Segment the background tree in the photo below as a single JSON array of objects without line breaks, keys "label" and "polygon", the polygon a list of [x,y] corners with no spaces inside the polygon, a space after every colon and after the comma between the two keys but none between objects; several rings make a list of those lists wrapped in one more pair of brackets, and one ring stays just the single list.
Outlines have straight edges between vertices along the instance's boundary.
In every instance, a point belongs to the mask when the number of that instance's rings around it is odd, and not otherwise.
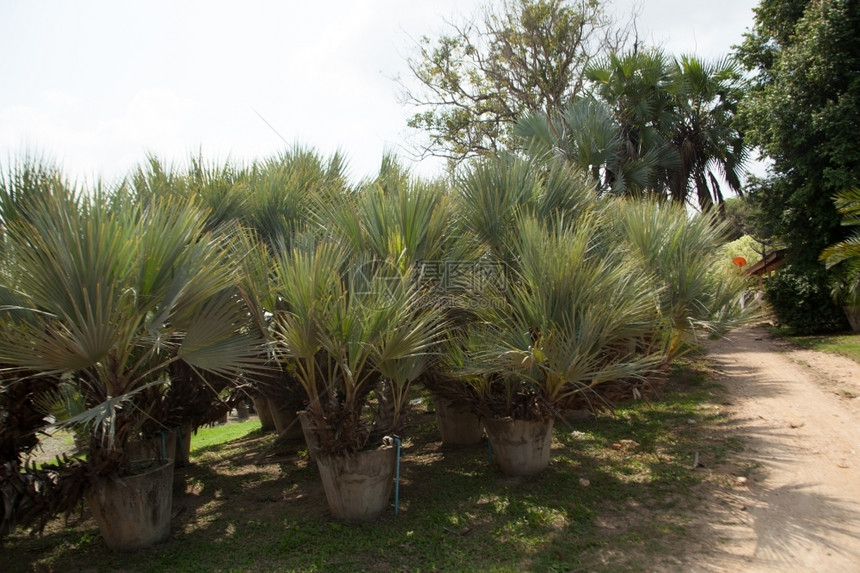
[{"label": "background tree", "polygon": [[708,62],[694,56],[682,56],[674,61],[672,87],[675,116],[670,129],[670,145],[677,154],[679,163],[676,169],[669,172],[668,185],[672,199],[681,202],[688,201],[693,192],[700,207],[705,211],[715,204],[723,208],[724,200],[721,178],[734,193],[742,193],[741,176],[749,154],[748,146],[736,120],[737,111],[746,87],[737,63],[729,58]]},{"label": "background tree", "polygon": [[830,300],[828,274],[818,259],[822,249],[842,238],[839,215],[831,199],[837,192],[856,186],[860,176],[860,149],[856,144],[860,112],[860,4],[851,0],[763,0],[756,9],[755,25],[736,52],[748,70],[755,72],[752,91],[742,107],[750,140],[774,160],[772,170],[754,197],[767,221],[788,245],[788,263],[769,286],[769,294],[779,320],[801,331],[827,330],[844,326],[844,319]]},{"label": "background tree", "polygon": [[679,203],[696,201],[703,211],[724,203],[723,183],[736,192],[741,192],[741,173],[749,151],[734,117],[745,86],[736,65],[729,58],[708,63],[692,55],[673,59],[660,50],[637,50],[621,54],[611,54],[585,70],[587,95],[575,98],[559,113],[536,112],[528,114],[519,120],[515,130],[531,153],[553,153],[589,172],[603,192],[628,195],[653,194],[669,197]]},{"label": "background tree", "polygon": [[451,24],[450,32],[436,39],[424,37],[417,42],[417,54],[408,60],[411,74],[418,82],[418,89],[409,89],[403,81],[405,102],[419,108],[407,125],[424,132],[428,139],[416,147],[421,156],[440,156],[455,162],[506,147],[510,128],[518,117],[528,112],[556,112],[583,90],[583,71],[596,56],[616,50],[626,43],[628,34],[624,29],[616,28],[598,0],[503,0],[495,6],[486,5],[475,20],[461,24]]}]

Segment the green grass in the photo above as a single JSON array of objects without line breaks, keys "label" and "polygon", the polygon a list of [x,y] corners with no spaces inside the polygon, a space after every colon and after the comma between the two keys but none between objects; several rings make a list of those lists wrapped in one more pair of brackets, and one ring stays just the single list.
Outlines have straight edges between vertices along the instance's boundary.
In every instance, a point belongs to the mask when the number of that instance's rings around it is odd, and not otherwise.
[{"label": "green grass", "polygon": [[258,419],[251,419],[246,421],[233,424],[219,425],[199,428],[196,434],[192,434],[190,457],[193,459],[202,455],[213,448],[222,444],[244,437],[253,432],[260,430],[261,425]]},{"label": "green grass", "polygon": [[[489,459],[486,441],[473,447],[449,448],[440,446],[432,412],[417,411],[404,439],[398,516],[390,509],[373,524],[336,522],[329,517],[318,474],[302,446],[276,447],[273,435],[260,433],[255,422],[203,429],[195,439],[191,466],[176,471],[171,539],[167,543],[124,556],[105,550],[97,528],[84,512],[64,526],[62,519],[52,523],[41,538],[18,531],[6,541],[8,572],[77,570],[100,571],[303,571],[632,571],[681,570],[685,552],[698,543],[706,547],[712,534],[695,526],[695,519],[737,467],[731,461],[741,445],[724,414],[722,390],[689,364],[675,371],[661,398],[628,405],[571,426],[557,423],[550,466],[536,477],[506,478]],[[691,467],[696,451],[706,468]]]},{"label": "green grass", "polygon": [[836,354],[852,359],[856,362],[860,363],[860,334],[846,334],[844,335],[812,336],[786,336],[786,339],[797,345],[808,349]]}]

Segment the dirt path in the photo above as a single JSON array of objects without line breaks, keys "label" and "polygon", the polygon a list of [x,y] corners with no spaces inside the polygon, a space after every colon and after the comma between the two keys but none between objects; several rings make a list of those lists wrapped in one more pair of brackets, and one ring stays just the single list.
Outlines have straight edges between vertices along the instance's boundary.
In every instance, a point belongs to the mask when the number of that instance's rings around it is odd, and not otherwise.
[{"label": "dirt path", "polygon": [[733,332],[725,339],[709,342],[706,348],[717,379],[727,389],[735,426],[732,432],[741,437],[745,445],[736,462],[750,469],[747,478],[742,477],[708,515],[712,543],[700,562],[700,570],[741,572],[780,571],[860,572],[860,389],[860,364],[838,356],[798,349],[769,335],[764,329],[748,328]]}]

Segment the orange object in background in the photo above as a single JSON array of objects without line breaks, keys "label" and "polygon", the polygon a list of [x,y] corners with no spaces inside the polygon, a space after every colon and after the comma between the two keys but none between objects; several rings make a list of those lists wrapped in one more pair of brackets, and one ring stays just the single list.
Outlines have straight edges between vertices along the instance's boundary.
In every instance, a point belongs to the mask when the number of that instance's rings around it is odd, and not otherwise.
[{"label": "orange object in background", "polygon": [[732,262],[739,267],[743,267],[747,264],[747,260],[744,257],[740,256],[736,256],[738,257],[734,257]]}]

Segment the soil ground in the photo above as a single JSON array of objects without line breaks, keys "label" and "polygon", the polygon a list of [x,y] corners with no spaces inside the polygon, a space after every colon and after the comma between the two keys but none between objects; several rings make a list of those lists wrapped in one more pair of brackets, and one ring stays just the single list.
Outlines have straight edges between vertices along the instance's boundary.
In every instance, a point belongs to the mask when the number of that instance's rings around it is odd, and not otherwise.
[{"label": "soil ground", "polygon": [[769,334],[764,328],[745,328],[705,345],[714,380],[725,386],[735,430],[745,444],[735,463],[751,468],[748,477],[738,477],[738,483],[702,514],[703,527],[709,528],[713,542],[696,561],[701,571],[783,571],[860,572],[860,438],[860,364],[846,358],[798,348]]}]

